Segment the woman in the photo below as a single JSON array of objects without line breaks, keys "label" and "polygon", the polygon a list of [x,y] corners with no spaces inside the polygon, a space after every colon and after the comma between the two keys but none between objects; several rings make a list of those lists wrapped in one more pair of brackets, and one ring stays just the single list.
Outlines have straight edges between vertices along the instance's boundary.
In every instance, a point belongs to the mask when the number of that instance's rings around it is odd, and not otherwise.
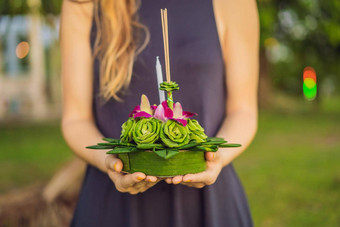
[{"label": "woman", "polygon": [[[230,162],[243,152],[254,137],[257,127],[258,44],[259,38],[258,19],[255,0],[202,0],[182,1],[172,0],[142,1],[136,18],[137,4],[136,0],[114,1],[110,0],[78,2],[64,0],[61,21],[62,72],[64,101],[62,128],[65,139],[74,152],[89,164],[83,186],[73,220],[72,226],[252,226],[251,217],[242,187]],[[206,153],[207,170],[201,173],[175,177],[164,180],[142,173],[122,174],[122,163],[118,158],[103,151],[86,150],[85,146],[97,143],[103,137],[119,137],[121,124],[127,119],[128,114],[138,102],[141,94],[145,93],[152,103],[157,103],[158,95],[154,67],[156,55],[163,56],[163,49],[160,16],[160,8],[168,8],[171,73],[172,77],[182,88],[175,94],[175,98],[187,110],[199,113],[198,119],[205,129],[208,136],[217,136],[244,145],[240,148],[230,149],[221,149],[215,153]]]}]

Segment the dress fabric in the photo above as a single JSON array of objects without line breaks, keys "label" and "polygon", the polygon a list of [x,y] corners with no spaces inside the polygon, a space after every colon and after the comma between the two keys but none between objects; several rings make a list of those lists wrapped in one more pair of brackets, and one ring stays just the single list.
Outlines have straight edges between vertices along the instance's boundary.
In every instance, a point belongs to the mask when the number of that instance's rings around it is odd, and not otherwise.
[{"label": "dress fabric", "polygon": [[[159,104],[155,66],[155,56],[159,56],[162,64],[164,78],[164,55],[160,12],[160,8],[168,8],[168,13],[171,78],[179,84],[180,90],[173,93],[175,102],[180,102],[185,110],[198,113],[197,119],[205,129],[207,136],[215,136],[225,116],[225,106],[226,94],[224,65],[211,0],[161,0],[153,1],[143,0],[139,12],[140,21],[149,28],[151,38],[147,47],[137,58],[134,64],[132,80],[128,91],[121,95],[125,102],[118,102],[113,100],[103,103],[99,95],[99,63],[96,59],[94,66],[94,80],[93,111],[98,128],[105,137],[119,138],[122,124],[127,120],[129,114],[135,106],[139,105],[141,94],[147,94],[151,104]],[[71,225],[84,227],[91,226],[146,227],[174,226],[179,227],[192,227],[253,226],[247,200],[244,191],[232,165],[232,163],[223,168],[216,182],[212,185],[199,189],[189,187],[182,185],[168,185],[163,180],[145,192],[134,195],[118,192],[113,183],[106,174],[94,167],[88,166],[82,189]],[[94,22],[92,29],[91,45],[93,45],[96,27]]]}]

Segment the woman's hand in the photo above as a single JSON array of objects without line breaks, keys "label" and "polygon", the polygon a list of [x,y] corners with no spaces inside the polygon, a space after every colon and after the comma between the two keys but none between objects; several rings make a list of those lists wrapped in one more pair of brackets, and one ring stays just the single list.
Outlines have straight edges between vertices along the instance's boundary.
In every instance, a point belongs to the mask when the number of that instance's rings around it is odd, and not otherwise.
[{"label": "woman's hand", "polygon": [[180,184],[178,183],[192,187],[199,188],[203,188],[204,186],[214,184],[223,166],[220,152],[216,151],[218,152],[206,152],[205,155],[207,165],[207,169],[204,171],[200,173],[194,174],[187,174],[183,176],[177,176],[170,178],[166,178],[165,181],[169,184]]},{"label": "woman's hand", "polygon": [[124,174],[120,172],[123,168],[123,162],[114,155],[110,155],[105,159],[105,163],[107,170],[107,172],[110,178],[114,183],[116,188],[119,192],[126,192],[132,194],[137,194],[145,191],[153,186],[161,180],[154,176],[146,176],[144,173],[138,172],[131,174]]}]

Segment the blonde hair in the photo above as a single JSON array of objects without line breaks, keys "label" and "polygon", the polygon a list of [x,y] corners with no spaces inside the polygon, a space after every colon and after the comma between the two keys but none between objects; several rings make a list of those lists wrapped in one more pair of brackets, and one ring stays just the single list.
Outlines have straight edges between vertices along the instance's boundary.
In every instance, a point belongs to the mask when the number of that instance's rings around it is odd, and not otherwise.
[{"label": "blonde hair", "polygon": [[[121,102],[121,98],[117,95],[119,91],[124,90],[129,86],[132,75],[133,64],[136,57],[146,46],[150,39],[150,35],[147,27],[139,22],[137,13],[140,5],[140,0],[94,0],[94,16],[97,27],[97,33],[94,46],[94,57],[98,58],[100,62],[100,94],[106,101],[112,98]],[[143,42],[141,39],[141,32],[144,32],[145,36]]]}]

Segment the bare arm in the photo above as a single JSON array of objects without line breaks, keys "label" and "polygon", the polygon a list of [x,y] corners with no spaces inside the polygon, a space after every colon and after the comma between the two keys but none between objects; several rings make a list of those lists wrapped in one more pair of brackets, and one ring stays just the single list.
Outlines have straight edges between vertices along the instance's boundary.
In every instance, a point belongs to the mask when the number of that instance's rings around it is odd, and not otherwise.
[{"label": "bare arm", "polygon": [[107,155],[105,151],[95,151],[86,149],[85,147],[100,142],[103,137],[95,125],[92,110],[92,92],[93,80],[92,59],[90,43],[90,33],[92,22],[93,3],[89,2],[83,4],[79,4],[68,0],[64,0],[62,9],[61,22],[60,39],[62,59],[62,74],[63,98],[62,131],[65,139],[75,154],[90,164],[107,173],[119,191],[134,194],[144,191],[153,186],[158,179],[153,176],[147,176],[143,173],[123,174],[119,172],[122,170],[123,165],[121,161],[113,155]]},{"label": "bare arm", "polygon": [[92,67],[90,41],[90,33],[93,3],[80,4],[64,1],[62,9],[61,21],[60,38],[62,61],[63,108],[62,121],[62,129],[65,139],[71,148],[77,155],[90,164],[97,167],[106,173],[105,160],[107,156],[104,151],[94,152],[85,148],[87,146],[91,144],[96,144],[103,137],[96,127],[94,123],[92,112]]},{"label": "bare arm", "polygon": [[222,137],[231,142],[243,144],[241,148],[220,148],[216,154],[210,152],[206,152],[207,170],[201,173],[175,177],[166,179],[166,183],[173,183],[177,184],[182,182],[186,185],[200,188],[215,182],[222,168],[243,152],[251,142],[257,130],[257,97],[259,58],[258,54],[259,50],[259,26],[256,2],[255,0],[214,0],[214,9],[219,36],[222,48],[224,61],[226,66],[226,84],[227,88],[226,113],[226,117],[216,137]]},{"label": "bare arm", "polygon": [[244,151],[251,142],[257,130],[257,96],[258,82],[259,60],[259,24],[256,4],[255,0],[244,0],[234,1],[230,0],[226,1],[217,0],[215,6],[216,16],[220,17],[219,24],[220,39],[222,45],[226,69],[226,84],[228,93],[227,96],[226,110],[227,116],[216,136],[225,138],[229,141],[242,144],[242,148],[222,149],[221,156],[224,166],[230,163],[236,157]]}]

